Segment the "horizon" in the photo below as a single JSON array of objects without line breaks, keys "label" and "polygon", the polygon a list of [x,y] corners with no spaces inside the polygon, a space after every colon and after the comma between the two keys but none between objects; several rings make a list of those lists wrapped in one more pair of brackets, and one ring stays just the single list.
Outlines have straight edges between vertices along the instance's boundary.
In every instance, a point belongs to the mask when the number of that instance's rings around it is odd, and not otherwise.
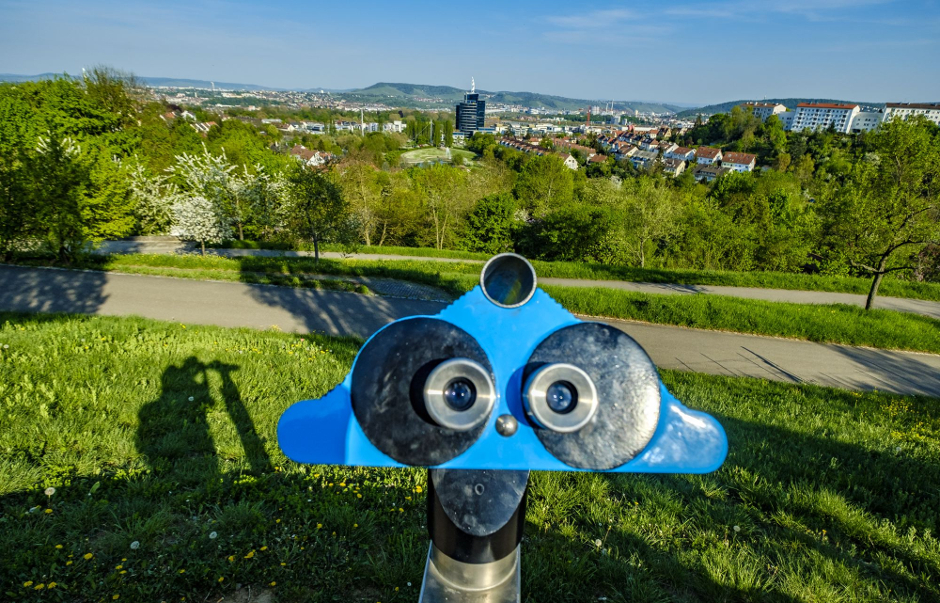
[{"label": "horizon", "polygon": [[481,0],[479,13],[495,18],[463,24],[458,7],[419,3],[394,13],[375,3],[359,3],[351,20],[349,7],[318,7],[314,17],[305,16],[305,6],[294,0],[262,6],[246,2],[188,4],[173,0],[156,7],[139,1],[91,0],[80,7],[58,0],[41,5],[15,0],[0,9],[0,72],[11,74],[76,73],[99,63],[144,76],[260,85],[274,89],[359,89],[366,82],[407,82],[468,88],[471,75],[486,91],[527,91],[579,99],[636,101],[701,106],[739,99],[786,98],[828,98],[875,102],[931,102],[940,99],[940,67],[925,58],[940,51],[940,7],[937,0],[783,0],[766,6],[734,0],[658,5],[644,1],[625,6],[614,1],[579,12],[557,1],[509,7]]}]

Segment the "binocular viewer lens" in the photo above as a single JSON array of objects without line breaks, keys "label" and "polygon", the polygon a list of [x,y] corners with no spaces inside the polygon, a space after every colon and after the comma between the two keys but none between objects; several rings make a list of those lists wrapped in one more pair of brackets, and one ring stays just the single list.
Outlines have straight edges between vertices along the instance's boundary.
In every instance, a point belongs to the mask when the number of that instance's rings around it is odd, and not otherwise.
[{"label": "binocular viewer lens", "polygon": [[531,418],[542,428],[561,433],[571,433],[579,430],[589,423],[597,411],[598,405],[598,397],[595,385],[585,371],[571,364],[563,363],[545,364],[530,375],[524,388],[523,396],[527,410]]},{"label": "binocular viewer lens", "polygon": [[454,358],[440,363],[428,375],[424,389],[424,397],[425,409],[433,421],[440,426],[459,431],[466,431],[476,427],[486,420],[495,403],[495,387],[487,370],[478,362],[465,358]]},{"label": "binocular viewer lens", "polygon": [[472,382],[464,378],[457,378],[448,383],[443,392],[445,402],[455,411],[466,411],[473,405],[476,399],[476,389]]}]

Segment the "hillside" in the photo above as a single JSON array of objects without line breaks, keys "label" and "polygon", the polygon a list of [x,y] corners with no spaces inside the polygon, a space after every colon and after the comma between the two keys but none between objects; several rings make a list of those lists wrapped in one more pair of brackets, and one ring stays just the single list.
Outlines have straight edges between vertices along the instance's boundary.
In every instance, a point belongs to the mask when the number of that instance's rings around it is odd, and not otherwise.
[{"label": "hillside", "polygon": [[745,99],[710,105],[698,108],[684,110],[678,113],[678,117],[695,117],[700,114],[706,116],[718,113],[727,113],[735,106],[747,102],[758,102],[779,103],[791,108],[795,108],[797,104],[809,102],[844,103],[858,104],[862,106],[881,107],[885,106],[883,102],[869,102],[851,101],[836,99],[806,98],[773,98],[769,99]]},{"label": "hillside", "polygon": [[[437,103],[450,105],[462,100],[466,90],[449,86],[421,85],[402,83],[389,83],[381,82],[368,87],[348,92],[342,95],[349,100],[383,102],[387,103],[391,100],[401,103],[408,102],[420,105]],[[573,110],[608,102],[603,100],[580,99],[528,92],[496,91],[496,92],[478,89],[477,92],[490,103],[518,104],[528,107],[542,107],[562,110],[566,109]],[[634,110],[661,113],[680,111],[680,107],[666,104],[635,101],[615,101],[614,105],[616,109]]]}]

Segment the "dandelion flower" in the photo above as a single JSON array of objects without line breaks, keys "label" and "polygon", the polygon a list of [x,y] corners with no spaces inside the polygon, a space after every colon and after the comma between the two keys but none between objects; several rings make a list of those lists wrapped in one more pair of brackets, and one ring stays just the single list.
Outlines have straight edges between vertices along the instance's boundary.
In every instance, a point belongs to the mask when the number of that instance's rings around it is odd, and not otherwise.
[{"label": "dandelion flower", "polygon": [[51,509],[46,509],[44,512],[47,514],[52,514],[53,512],[53,510]]},{"label": "dandelion flower", "polygon": [[357,498],[360,498],[361,500],[362,496],[361,494],[357,494]]},{"label": "dandelion flower", "polygon": [[229,556],[228,559],[229,562],[234,562],[235,558],[234,556]]},{"label": "dandelion flower", "polygon": [[595,546],[599,548],[601,547],[603,543],[602,542],[600,539],[596,539],[594,542]]},{"label": "dandelion flower", "polygon": [[70,560],[66,562],[66,566],[68,566],[72,564],[73,562]]},{"label": "dandelion flower", "polygon": [[266,551],[268,548],[267,546],[263,546],[259,549],[262,551]]},{"label": "dandelion flower", "polygon": [[282,567],[287,565],[286,564],[285,562],[281,562],[280,564]]},{"label": "dandelion flower", "polygon": [[57,583],[53,581],[54,582],[50,582],[47,586],[48,589],[52,589],[56,587],[57,585]]},{"label": "dandelion flower", "polygon": [[209,534],[209,539],[216,539],[218,536],[217,532],[214,531]]},{"label": "dandelion flower", "polygon": [[357,523],[354,523],[353,526],[353,528],[357,528],[359,527]]},{"label": "dandelion flower", "polygon": [[82,557],[86,560],[89,560],[95,556],[91,553],[87,553]]},{"label": "dandelion flower", "polygon": [[321,529],[323,527],[321,523],[318,523],[317,525],[317,529]]},{"label": "dandelion flower", "polygon": [[48,487],[44,492],[47,497],[50,497],[55,494],[56,491],[54,487]]},{"label": "dandelion flower", "polygon": [[738,525],[734,525],[736,526],[733,526],[733,529],[736,533],[741,531],[739,530],[741,529]]},{"label": "dandelion flower", "polygon": [[276,586],[276,581],[272,581],[272,582],[268,585],[272,587]]},{"label": "dandelion flower", "polygon": [[134,541],[130,544],[130,548],[133,550],[135,550],[139,549],[140,545],[139,541]]},{"label": "dandelion flower", "polygon": [[127,573],[127,570],[123,570],[119,572],[121,576],[122,575],[123,575]]},{"label": "dandelion flower", "polygon": [[253,550],[243,557],[246,559],[252,559],[254,556],[255,551]]},{"label": "dandelion flower", "polygon": [[38,583],[34,588],[34,590],[42,590],[45,586],[45,584],[43,583]]},{"label": "dandelion flower", "polygon": [[123,569],[123,565],[120,565],[120,564],[116,566],[115,569],[119,569],[117,570]]},{"label": "dandelion flower", "polygon": [[180,569],[179,572],[179,574],[181,574],[185,573],[186,570],[184,569]]},{"label": "dandelion flower", "polygon": [[120,596],[119,594],[115,594],[112,596],[112,600],[117,600],[121,597]]},{"label": "dandelion flower", "polygon": [[224,577],[219,577],[218,582],[220,583],[224,581]]},{"label": "dandelion flower", "polygon": [[58,544],[54,547],[57,549],[62,549],[64,545]]},{"label": "dandelion flower", "polygon": [[33,585],[33,581],[27,581],[23,583],[24,588],[25,587],[29,587]]},{"label": "dandelion flower", "polygon": [[414,490],[415,492],[420,493],[422,492],[422,487],[420,486],[416,486]]}]

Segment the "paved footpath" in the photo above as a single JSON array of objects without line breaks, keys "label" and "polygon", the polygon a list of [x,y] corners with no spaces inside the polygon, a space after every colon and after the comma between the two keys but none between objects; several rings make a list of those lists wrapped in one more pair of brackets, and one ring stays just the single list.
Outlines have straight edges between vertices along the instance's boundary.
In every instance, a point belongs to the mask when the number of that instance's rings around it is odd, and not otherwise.
[{"label": "paved footpath", "polygon": [[[577,287],[593,287],[608,288],[655,294],[709,294],[751,299],[802,304],[845,304],[864,307],[867,296],[856,294],[722,286],[665,284],[603,280],[593,280],[538,277],[541,284]],[[192,244],[176,242],[151,242],[112,241],[101,244],[98,253],[180,253],[193,251]],[[875,301],[875,308],[919,314],[940,320],[940,302],[879,296]],[[348,256],[335,252],[322,252],[321,257],[332,259],[348,258],[367,260],[421,260],[446,262],[483,263],[478,260],[473,260],[376,254],[355,254]],[[229,257],[311,257],[313,252],[294,251],[224,249],[212,249],[211,254]]]},{"label": "paved footpath", "polygon": [[[266,329],[275,326],[287,332],[321,332],[333,335],[351,335],[364,338],[386,323],[408,315],[437,313],[445,305],[438,302],[376,297],[342,292],[109,273],[0,266],[0,310],[80,313],[110,315],[133,315],[198,324]],[[624,321],[608,320],[635,338],[659,367],[722,375],[749,376],[788,382],[802,382],[858,390],[877,390],[940,397],[940,355],[887,351]]]}]

